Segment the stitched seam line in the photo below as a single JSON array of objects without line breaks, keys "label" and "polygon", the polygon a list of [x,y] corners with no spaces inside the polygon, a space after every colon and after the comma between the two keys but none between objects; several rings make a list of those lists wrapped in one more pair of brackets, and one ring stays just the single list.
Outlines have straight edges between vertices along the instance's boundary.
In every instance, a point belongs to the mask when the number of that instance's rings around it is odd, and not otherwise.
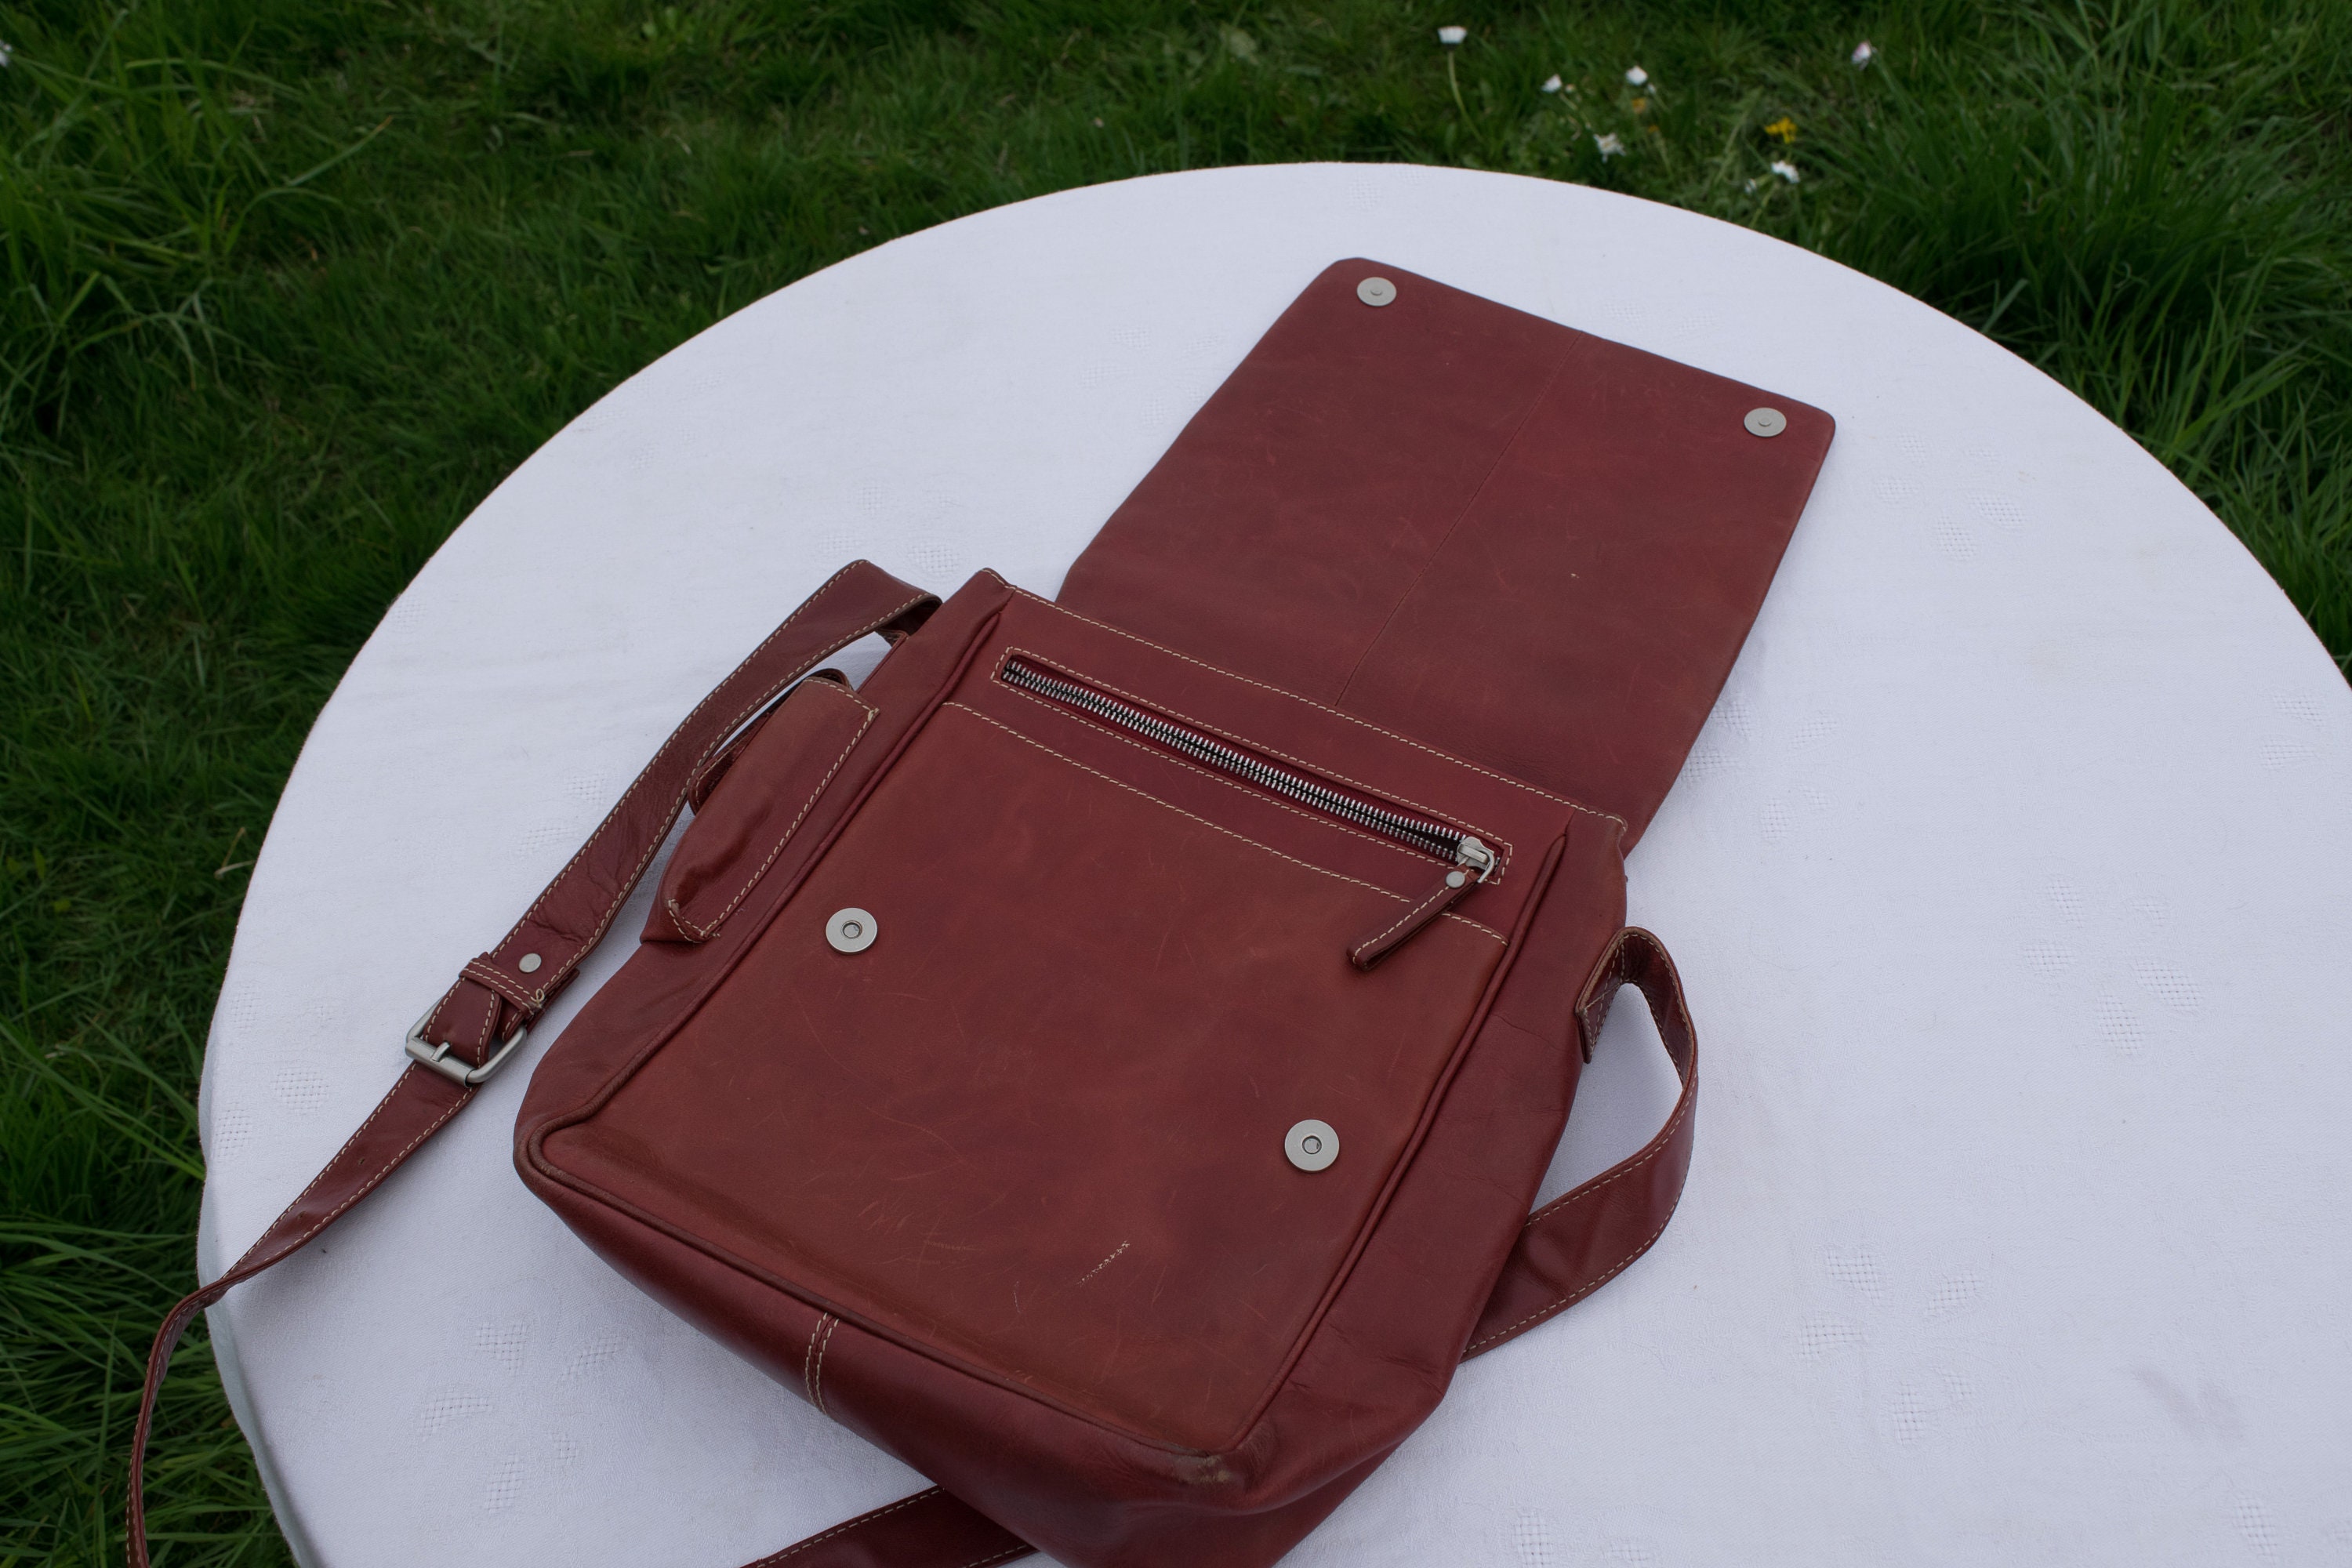
[{"label": "stitched seam line", "polygon": [[[398,1089],[397,1079],[394,1089],[383,1097],[371,1113],[329,1160],[320,1172],[289,1204],[262,1233],[264,1238],[324,1183],[336,1165],[361,1140],[391,1103]],[[249,1249],[228,1272],[236,1273],[253,1249]]]},{"label": "stitched seam line", "polygon": [[[1352,778],[1335,770],[1282,752],[1273,746],[1241,736],[1089,675],[1084,676],[1064,669],[1072,679],[1113,692],[1147,710],[1155,710],[1251,750],[1260,751],[1300,767],[1348,784],[1377,799],[1391,800],[1444,824],[1454,820],[1453,815]],[[1505,878],[1513,851],[1511,844],[1495,830],[1466,822],[1463,824],[1501,850],[1501,859],[1489,880],[1499,884]],[[1031,650],[1008,647],[994,675],[995,683],[1041,703],[1045,700],[1010,685],[1003,680],[1003,667],[1016,652],[1051,668],[1063,668],[1054,661]],[[1394,844],[1375,838],[1389,847],[1398,848]]]},{"label": "stitched seam line", "polygon": [[1614,814],[1600,811],[1443,752],[1336,709],[1208,663],[1127,631],[1069,610],[1008,582],[1008,590],[1045,608],[1208,670],[1309,706],[1479,773],[1589,816],[1626,826],[1623,818]]},{"label": "stitched seam line", "polygon": [[817,1322],[813,1325],[803,1357],[803,1388],[809,1394],[813,1405],[815,1402],[814,1388],[811,1371],[818,1338],[830,1314],[821,1312]]},{"label": "stitched seam line", "polygon": [[943,1489],[935,1486],[895,1503],[872,1510],[750,1564],[747,1568],[767,1568],[768,1564],[778,1563],[846,1532],[861,1528],[886,1516],[943,1494]]},{"label": "stitched seam line", "polygon": [[1609,1270],[1574,1292],[1553,1302],[1515,1323],[1485,1337],[1468,1347],[1465,1355],[1496,1341],[1509,1336],[1582,1299],[1612,1279],[1650,1249],[1673,1217],[1671,1210],[1655,1230]]},{"label": "stitched seam line", "polygon": [[1254,801],[1259,801],[1319,826],[1330,828],[1407,858],[1421,867],[1433,863],[1431,857],[1419,854],[1394,841],[1364,832],[1340,820],[1309,812],[1268,792],[1253,789],[1227,776],[1209,771],[1168,752],[1160,751],[1094,720],[1080,711],[1055,704],[1045,698],[1000,680],[1002,690],[1040,706],[1154,758],[1164,761],[1232,790]]},{"label": "stitched seam line", "polygon": [[[621,811],[635,787],[655,770],[678,740],[734,678],[792,626],[808,608],[855,569],[856,562],[844,566],[820,586],[721,680],[686,717],[663,742],[600,825],[525,914],[518,926],[530,922],[566,875],[581,861]],[[694,765],[698,766],[752,710],[748,710],[704,748]]]},{"label": "stitched seam line", "polygon": [[495,1001],[486,1009],[480,1032],[477,1041],[478,1054],[480,1059],[487,1060],[490,1042],[499,1010]]},{"label": "stitched seam line", "polygon": [[821,1414],[830,1415],[824,1405],[822,1391],[823,1368],[833,1333],[839,1325],[840,1320],[833,1317],[825,1325],[824,1338],[816,1346],[812,1383],[815,1406]]},{"label": "stitched seam line", "polygon": [[[382,1183],[404,1159],[469,1101],[474,1090],[466,1089],[451,1105],[380,1168],[361,1186],[314,1224],[278,1248],[266,1262],[247,1267],[259,1243],[232,1268],[230,1274],[242,1275],[255,1271],[299,1249]],[[313,1181],[272,1222],[271,1229],[303,1203],[326,1179],[337,1162],[358,1142],[399,1090],[396,1085]],[[415,1067],[404,1070],[429,1070]],[[223,1282],[235,1283],[224,1275]]]},{"label": "stitched seam line", "polygon": [[1081,1286],[1088,1282],[1118,1258],[1129,1248],[1131,1242],[1123,1241],[1116,1249],[1087,1272],[1077,1283]]},{"label": "stitched seam line", "polygon": [[536,1013],[542,1005],[541,1000],[521,989],[487,961],[488,955],[467,962],[461,973],[462,977],[473,980],[528,1012]]},{"label": "stitched seam line", "polygon": [[[697,764],[703,759],[730,733],[773,697],[775,693],[797,679],[824,658],[829,657],[831,649],[809,658],[790,675],[772,683],[745,707],[715,739],[705,746]],[[674,798],[661,826],[660,831],[652,836],[635,867],[624,883],[624,887],[633,890],[635,883],[642,877],[644,870],[667,837],[669,826],[674,823],[683,802],[682,793]],[[549,983],[553,984],[555,979],[568,973],[580,959],[595,947],[627,899],[625,894],[614,899],[600,920],[594,931],[573,956],[564,963]],[[854,641],[904,613],[906,609],[928,595],[918,594],[887,613],[876,618],[849,635],[845,641]],[[543,892],[541,900],[517,926],[528,922],[536,913],[540,906],[553,890],[551,883],[547,892]],[[589,842],[593,845],[595,837],[600,836],[621,809],[621,804],[617,802],[614,813],[609,814],[604,824],[601,825]],[[572,868],[568,863],[564,873],[559,875],[559,879]],[[580,855],[585,855],[588,846],[583,846]],[[777,634],[772,634],[770,641],[783,629],[781,626]],[[656,762],[660,758],[661,752],[656,752]],[[651,771],[653,763],[649,763],[646,772]],[[803,611],[796,610],[793,619]],[[668,742],[665,742],[663,751],[667,751]],[[575,864],[581,856],[574,856]],[[635,789],[635,780],[630,788]],[[627,799],[625,791],[624,803]],[[705,698],[706,705],[710,699]],[[688,722],[693,718],[690,713]],[[784,625],[790,624],[790,617]],[[805,603],[801,609],[807,607]]]},{"label": "stitched seam line", "polygon": [[1633,1173],[1663,1153],[1686,1117],[1694,1097],[1685,1089],[1679,1100],[1675,1112],[1645,1152],[1622,1167],[1555,1200],[1532,1213],[1523,1224],[1523,1230],[1533,1226],[1572,1204],[1598,1194],[1601,1189]]},{"label": "stitched seam line", "polygon": [[878,710],[852,692],[835,688],[864,710],[866,715],[773,847],[730,901],[707,924],[698,927],[685,920],[674,900],[667,900],[674,921],[683,931],[704,941],[730,917],[774,863],[878,714]]},{"label": "stitched seam line", "polygon": [[[1405,896],[1305,861],[1220,826],[1100,772],[1018,731],[961,702],[942,703],[941,708],[958,710],[1119,789],[1130,793],[1212,830],[1312,872],[1377,893],[1383,897],[1402,900]],[[1488,927],[1450,912],[1444,918],[1458,921],[1507,945],[1507,939]]]},{"label": "stitched seam line", "polygon": [[[703,699],[663,743],[600,825],[499,944],[502,949],[535,920],[541,910],[628,805],[630,798],[721,691],[829,590],[860,563],[853,562],[826,581]],[[777,692],[804,674],[833,650],[817,654],[786,676],[768,685],[703,747],[693,766],[697,767]],[[546,984],[551,988],[568,976],[585,953],[593,950],[626,900],[625,890],[607,907],[589,937],[551,973]],[[621,886],[631,891],[667,837],[684,800],[682,792],[673,799],[660,826]],[[842,646],[876,630],[929,595],[919,592],[849,634]]]},{"label": "stitched seam line", "polygon": [[1442,891],[1423,900],[1420,903],[1410,909],[1393,924],[1386,930],[1359,944],[1354,951],[1359,953],[1369,951],[1419,915],[1423,914],[1430,906],[1454,893],[1457,889],[1441,885]]},{"label": "stitched seam line", "polygon": [[708,749],[706,753],[691,771],[688,779],[685,793],[690,797],[699,789],[703,788],[712,771],[719,766],[720,763],[740,755],[740,751],[753,737],[754,732],[747,720],[745,726],[740,726],[713,749]]}]

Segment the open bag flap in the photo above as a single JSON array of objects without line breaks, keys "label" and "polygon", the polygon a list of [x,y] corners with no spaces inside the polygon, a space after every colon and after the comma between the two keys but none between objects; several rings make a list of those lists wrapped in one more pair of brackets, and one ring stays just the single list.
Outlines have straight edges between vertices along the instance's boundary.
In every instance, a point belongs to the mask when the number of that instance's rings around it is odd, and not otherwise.
[{"label": "open bag flap", "polygon": [[1623,817],[1630,848],[1672,785],[1760,605],[1833,437],[1831,416],[1797,401],[1535,317],[1382,263],[1351,258],[1328,267],[1281,316],[1080,555],[1059,595],[1064,605]]}]

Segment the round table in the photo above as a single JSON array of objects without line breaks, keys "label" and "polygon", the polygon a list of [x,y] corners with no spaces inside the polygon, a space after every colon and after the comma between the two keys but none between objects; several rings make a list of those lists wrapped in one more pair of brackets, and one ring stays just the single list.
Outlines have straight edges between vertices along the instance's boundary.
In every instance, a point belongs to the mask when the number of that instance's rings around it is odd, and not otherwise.
[{"label": "round table", "polygon": [[[1074,555],[1286,302],[1328,261],[1360,254],[1828,408],[1840,431],[1768,603],[1681,780],[1630,864],[1632,915],[1675,946],[1708,1052],[1702,1129],[1681,1215],[1644,1261],[1559,1321],[1466,1367],[1439,1414],[1288,1561],[1314,1564],[2352,1562],[2352,691],[2284,596],[2220,522],[2127,437],[2027,364],[1925,305],[1806,252],[1692,214],[1569,184],[1420,167],[1318,165],[1193,172],[1071,192],[973,216],[873,249],[740,311],[615,389],[520,468],[443,547],[386,616],[317,721],[256,865],[208,1049],[201,1121],[210,1171],[200,1258],[208,1279],[265,1226],[383,1094],[416,1011],[525,907],[688,706],[806,593],[853,555],[943,591],[982,565],[1049,595]],[[224,1372],[297,1552],[309,1564],[735,1565],[924,1483],[660,1310],[589,1254],[512,1174],[511,1121],[533,1060],[630,944],[605,949],[480,1102],[313,1248],[212,1311]],[[1545,1195],[1639,1146],[1672,1088],[1640,1008],[1617,1008]]]}]

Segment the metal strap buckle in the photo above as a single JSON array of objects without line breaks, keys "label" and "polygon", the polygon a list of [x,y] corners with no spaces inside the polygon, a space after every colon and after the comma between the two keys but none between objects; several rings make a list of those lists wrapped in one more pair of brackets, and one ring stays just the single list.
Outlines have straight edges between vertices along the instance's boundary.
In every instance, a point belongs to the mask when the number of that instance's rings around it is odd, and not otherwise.
[{"label": "metal strap buckle", "polygon": [[413,1059],[467,1087],[476,1087],[487,1081],[528,1038],[530,1031],[528,1025],[519,1026],[511,1036],[499,1045],[488,1059],[478,1068],[449,1056],[452,1043],[429,1044],[424,1037],[424,1030],[435,1009],[429,1007],[405,1036],[404,1051]]}]

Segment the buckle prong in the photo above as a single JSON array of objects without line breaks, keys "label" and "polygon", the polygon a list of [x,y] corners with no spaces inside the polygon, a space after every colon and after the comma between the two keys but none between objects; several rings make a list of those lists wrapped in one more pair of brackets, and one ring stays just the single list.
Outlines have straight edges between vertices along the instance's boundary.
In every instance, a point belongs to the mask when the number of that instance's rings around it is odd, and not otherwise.
[{"label": "buckle prong", "polygon": [[405,1036],[404,1046],[406,1056],[467,1088],[477,1087],[488,1080],[527,1040],[530,1031],[528,1024],[520,1026],[479,1067],[471,1066],[461,1058],[451,1058],[452,1042],[427,1043],[423,1033],[435,1009],[429,1007]]}]

